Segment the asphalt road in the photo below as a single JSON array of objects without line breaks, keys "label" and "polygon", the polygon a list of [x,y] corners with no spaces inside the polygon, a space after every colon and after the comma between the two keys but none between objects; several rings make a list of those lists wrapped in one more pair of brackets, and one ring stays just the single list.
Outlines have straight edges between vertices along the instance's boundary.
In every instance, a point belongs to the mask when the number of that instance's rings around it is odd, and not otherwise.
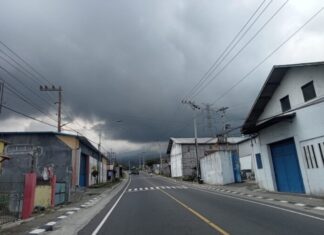
[{"label": "asphalt road", "polygon": [[324,234],[324,218],[307,213],[292,210],[284,207],[280,208],[271,206],[271,204],[257,202],[253,200],[241,200],[239,196],[230,196],[212,191],[202,190],[195,188],[185,187],[181,184],[155,176],[151,177],[145,174],[132,175],[130,182],[122,192],[121,192],[104,208],[79,232],[80,235],[87,234],[112,234],[116,235],[127,234],[152,234],[156,235],[165,234],[238,234],[295,234]]}]

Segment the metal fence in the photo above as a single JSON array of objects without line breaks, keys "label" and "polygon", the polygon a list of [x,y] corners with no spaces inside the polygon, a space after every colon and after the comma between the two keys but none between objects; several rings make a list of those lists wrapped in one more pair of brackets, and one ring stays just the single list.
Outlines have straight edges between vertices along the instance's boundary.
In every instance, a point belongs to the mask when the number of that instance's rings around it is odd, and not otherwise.
[{"label": "metal fence", "polygon": [[10,222],[12,222],[20,218],[21,216],[22,203],[23,197],[23,193],[19,192],[0,192],[0,225]]},{"label": "metal fence", "polygon": [[55,198],[55,206],[62,204],[66,202],[66,188],[65,188],[66,186],[65,182],[58,182],[56,183]]},{"label": "metal fence", "polygon": [[0,176],[0,225],[10,222],[12,222],[20,218],[21,216],[23,198],[24,182],[24,178],[22,177],[8,177]]}]

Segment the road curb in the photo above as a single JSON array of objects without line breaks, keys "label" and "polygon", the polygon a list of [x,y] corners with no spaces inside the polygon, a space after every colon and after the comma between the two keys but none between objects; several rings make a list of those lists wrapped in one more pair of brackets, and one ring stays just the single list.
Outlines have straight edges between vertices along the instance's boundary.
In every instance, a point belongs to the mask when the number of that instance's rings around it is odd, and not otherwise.
[{"label": "road curb", "polygon": [[[45,223],[45,224],[41,225],[34,229],[26,233],[26,235],[37,234],[42,234],[46,232],[52,231],[53,232],[57,231],[59,224],[60,224],[70,218],[71,216],[76,214],[89,208],[93,207],[97,204],[102,201],[102,199],[108,194],[106,193],[111,194],[115,193],[115,191],[119,192],[129,180],[129,178],[125,179],[127,180],[122,180],[122,181],[114,185],[110,188],[106,190],[99,195],[95,196],[87,201],[87,202],[80,204],[80,207],[64,208],[64,211],[66,211],[59,216],[52,220]],[[80,229],[77,229],[76,233],[83,228],[78,228]],[[108,203],[110,202],[106,202],[104,203]]]}]

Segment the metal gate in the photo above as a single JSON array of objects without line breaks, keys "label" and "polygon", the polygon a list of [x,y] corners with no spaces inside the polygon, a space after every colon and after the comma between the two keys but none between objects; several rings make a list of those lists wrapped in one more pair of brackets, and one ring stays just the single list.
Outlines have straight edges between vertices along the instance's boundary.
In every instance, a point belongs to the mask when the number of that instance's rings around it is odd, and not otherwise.
[{"label": "metal gate", "polygon": [[301,175],[300,168],[297,156],[294,140],[295,139],[291,138],[286,140],[275,143],[270,145],[271,153],[277,188],[278,191],[283,192],[305,193],[303,181]]},{"label": "metal gate", "polygon": [[65,182],[56,182],[55,199],[55,206],[58,205],[65,203],[65,197],[66,193],[65,184],[66,186]]}]

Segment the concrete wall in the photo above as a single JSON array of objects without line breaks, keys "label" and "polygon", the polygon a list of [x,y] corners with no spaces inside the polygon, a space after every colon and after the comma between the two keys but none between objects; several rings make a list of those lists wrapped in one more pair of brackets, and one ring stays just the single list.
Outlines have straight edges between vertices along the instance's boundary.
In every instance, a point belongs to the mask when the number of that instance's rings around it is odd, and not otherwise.
[{"label": "concrete wall", "polygon": [[[197,164],[197,161],[195,149],[195,145],[193,144],[183,144],[182,147],[182,167],[183,177],[192,177],[196,175],[196,170],[193,168],[196,168]],[[212,146],[212,144],[208,145],[207,144],[205,145],[198,145],[198,153],[199,159],[205,156],[205,151],[210,150]]]},{"label": "concrete wall", "polygon": [[217,185],[223,185],[231,183],[234,183],[235,179],[234,178],[232,158],[232,154],[231,151],[218,151],[214,153],[206,156],[200,159],[201,171],[202,178],[205,183]]},{"label": "concrete wall", "polygon": [[[264,129],[259,132],[260,147],[260,151],[263,165],[263,169],[258,172],[258,178],[263,180],[258,180],[261,187],[272,191],[276,191],[276,185],[269,145],[270,144],[282,140],[293,137],[295,141],[298,158],[305,190],[307,194],[324,195],[324,183],[318,179],[323,178],[324,172],[324,166],[318,146],[324,134],[324,104],[320,103],[296,111],[296,117],[290,122],[282,122]],[[324,71],[323,67],[297,68],[289,71],[279,87],[270,101],[269,104],[260,118],[261,119],[268,117],[281,112],[280,99],[286,95],[290,96],[291,107],[295,108],[305,103],[303,97],[302,92],[300,87],[313,79],[317,97],[324,96],[324,81],[323,77]],[[319,164],[318,168],[312,169],[307,168],[302,146],[311,144],[315,146],[317,160]]]},{"label": "concrete wall", "polygon": [[180,144],[173,143],[170,154],[171,173],[171,177],[182,177],[182,149]]}]

